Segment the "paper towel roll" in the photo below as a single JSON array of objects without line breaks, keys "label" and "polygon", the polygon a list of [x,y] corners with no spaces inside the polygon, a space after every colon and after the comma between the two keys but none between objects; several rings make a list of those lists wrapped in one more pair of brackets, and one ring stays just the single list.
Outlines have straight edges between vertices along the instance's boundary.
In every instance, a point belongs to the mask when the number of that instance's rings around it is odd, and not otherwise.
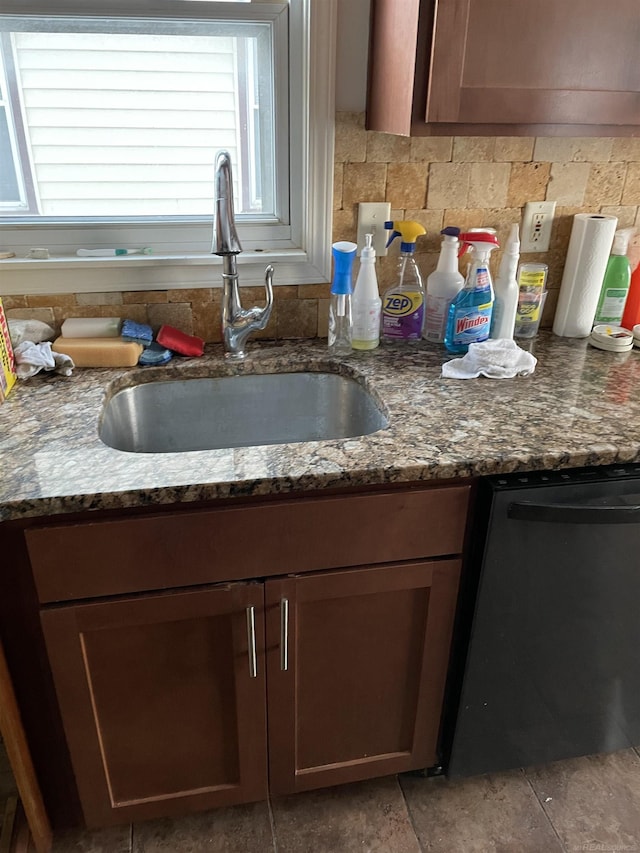
[{"label": "paper towel roll", "polygon": [[553,331],[556,335],[570,337],[585,337],[590,334],[618,220],[613,216],[593,214],[576,214],[574,218],[553,327]]}]

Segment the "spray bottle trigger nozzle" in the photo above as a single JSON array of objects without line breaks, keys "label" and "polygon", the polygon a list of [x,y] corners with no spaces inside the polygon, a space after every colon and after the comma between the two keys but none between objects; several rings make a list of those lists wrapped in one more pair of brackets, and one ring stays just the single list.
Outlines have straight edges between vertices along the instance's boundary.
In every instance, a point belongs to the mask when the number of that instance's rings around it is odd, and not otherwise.
[{"label": "spray bottle trigger nozzle", "polygon": [[[402,235],[400,231],[394,230],[391,234],[386,244],[386,248],[388,248],[391,244],[395,238]],[[385,224],[385,229],[386,227],[386,222]]]}]

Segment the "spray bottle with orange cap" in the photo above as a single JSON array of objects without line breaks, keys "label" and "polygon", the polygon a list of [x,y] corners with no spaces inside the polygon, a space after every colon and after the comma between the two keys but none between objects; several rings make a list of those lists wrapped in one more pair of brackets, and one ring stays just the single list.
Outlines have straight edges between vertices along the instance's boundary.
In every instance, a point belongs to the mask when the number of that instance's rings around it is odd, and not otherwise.
[{"label": "spray bottle with orange cap", "polygon": [[469,344],[483,341],[489,338],[494,297],[493,286],[489,266],[490,252],[500,246],[494,234],[486,232],[460,233],[459,240],[461,244],[460,255],[471,249],[472,257],[464,287],[453,300],[450,306],[444,342],[448,351],[452,353],[467,353]]}]

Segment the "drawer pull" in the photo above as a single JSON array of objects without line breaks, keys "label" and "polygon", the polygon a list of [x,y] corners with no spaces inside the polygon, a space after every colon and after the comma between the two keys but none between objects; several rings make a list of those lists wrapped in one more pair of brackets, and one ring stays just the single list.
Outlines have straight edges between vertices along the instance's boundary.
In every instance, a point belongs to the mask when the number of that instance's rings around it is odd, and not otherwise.
[{"label": "drawer pull", "polygon": [[253,606],[246,607],[248,642],[249,668],[250,678],[257,678],[257,663],[256,642],[255,619],[255,607]]},{"label": "drawer pull", "polygon": [[282,598],[280,604],[281,626],[281,656],[280,665],[282,671],[287,671],[289,666],[288,655],[289,627],[289,602],[287,598]]}]

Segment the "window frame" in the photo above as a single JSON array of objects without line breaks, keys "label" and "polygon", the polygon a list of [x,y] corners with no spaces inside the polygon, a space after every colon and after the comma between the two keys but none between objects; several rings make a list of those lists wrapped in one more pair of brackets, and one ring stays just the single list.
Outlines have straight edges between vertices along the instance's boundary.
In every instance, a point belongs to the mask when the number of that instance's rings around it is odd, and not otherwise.
[{"label": "window frame", "polygon": [[[276,153],[286,151],[289,163],[289,182],[281,169],[277,169],[277,195],[288,200],[288,220],[244,223],[239,216],[239,229],[244,251],[238,258],[242,285],[260,284],[264,279],[264,267],[267,262],[276,264],[275,285],[329,282],[333,175],[336,0],[291,0],[285,13],[277,0],[254,0],[250,3],[207,3],[222,13],[240,12],[261,21],[271,14],[282,38],[283,15],[289,14],[289,49],[274,46],[275,76],[281,83],[274,96],[282,97],[282,80],[287,87],[289,108],[275,126]],[[16,252],[16,258],[0,261],[0,295],[57,292],[104,292],[110,290],[216,286],[222,281],[216,271],[205,268],[221,266],[221,259],[210,253],[212,222],[179,224],[164,222],[157,225],[118,222],[61,224],[19,223],[2,227],[3,247]],[[133,14],[128,0],[111,0],[107,5],[94,0],[56,0],[48,4],[35,0],[4,0],[2,16],[32,14],[98,16],[203,18],[197,1],[177,8],[175,0],[138,0]],[[75,251],[79,246],[103,247],[153,245],[153,255],[118,258],[76,258]],[[31,260],[24,257],[31,247],[49,248],[49,260]],[[95,272],[87,277],[87,266]]]},{"label": "window frame", "polygon": [[[33,213],[37,208],[37,199],[29,154],[25,141],[26,137],[22,114],[14,108],[19,99],[17,76],[10,39],[7,33],[0,32],[0,49],[2,53],[0,57],[0,71],[5,96],[3,100],[2,107],[6,115],[13,158],[21,205],[23,213],[28,215]],[[0,212],[7,208],[8,204],[0,202]]]}]

